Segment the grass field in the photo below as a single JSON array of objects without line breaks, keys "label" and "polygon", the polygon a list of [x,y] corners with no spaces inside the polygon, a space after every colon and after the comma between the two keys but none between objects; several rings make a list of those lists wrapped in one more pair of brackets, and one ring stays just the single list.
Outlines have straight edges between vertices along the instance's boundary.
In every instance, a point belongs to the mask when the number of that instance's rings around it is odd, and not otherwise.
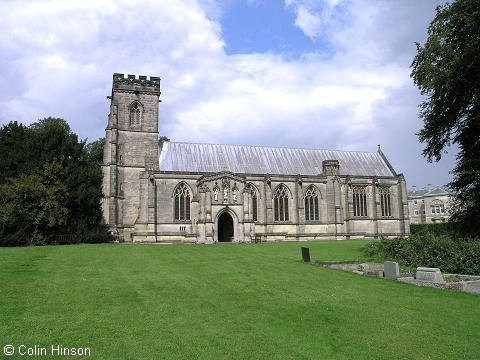
[{"label": "grass field", "polygon": [[[91,348],[91,359],[480,359],[480,297],[464,293],[425,288],[304,264],[300,260],[300,247],[307,243],[267,243],[263,244],[185,245],[116,245],[112,244],[11,248],[0,248],[0,359],[5,344],[13,344],[17,352],[20,345],[45,347],[50,352],[51,345]],[[323,241],[308,243],[313,260],[362,260],[363,241]],[[7,358],[27,358],[16,354]]]}]

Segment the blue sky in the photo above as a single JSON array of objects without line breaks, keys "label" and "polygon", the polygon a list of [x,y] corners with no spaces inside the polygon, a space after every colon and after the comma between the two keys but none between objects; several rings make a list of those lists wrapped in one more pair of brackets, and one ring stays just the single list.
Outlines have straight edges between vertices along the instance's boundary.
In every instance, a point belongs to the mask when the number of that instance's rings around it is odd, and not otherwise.
[{"label": "blue sky", "polygon": [[270,52],[292,57],[299,57],[306,52],[320,51],[328,53],[329,44],[321,39],[313,40],[306,36],[301,29],[295,26],[295,13],[291,10],[281,1],[265,1],[251,2],[238,0],[225,2],[223,6],[223,14],[221,18],[222,34],[225,41],[225,50],[227,54],[259,53]]},{"label": "blue sky", "polygon": [[422,99],[409,76],[416,43],[425,41],[427,26],[434,16],[438,0],[228,0],[224,1],[210,0],[86,0],[80,1],[0,1],[2,20],[0,27],[0,123],[5,124],[13,120],[28,124],[47,116],[64,117],[80,137],[92,140],[104,136],[109,106],[106,96],[110,94],[113,72],[161,77],[160,133],[176,141],[242,144],[367,151],[376,151],[379,142],[395,169],[405,175],[408,186],[443,185],[451,179],[449,172],[454,166],[454,150],[438,164],[428,164],[421,155],[422,147],[415,134],[423,126],[418,116],[418,105]]}]

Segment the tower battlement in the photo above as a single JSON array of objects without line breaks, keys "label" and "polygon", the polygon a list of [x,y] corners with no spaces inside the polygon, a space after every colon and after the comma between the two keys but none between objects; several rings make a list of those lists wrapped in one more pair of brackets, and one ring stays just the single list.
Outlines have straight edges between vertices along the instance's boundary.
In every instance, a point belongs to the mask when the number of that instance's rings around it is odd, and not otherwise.
[{"label": "tower battlement", "polygon": [[147,78],[147,76],[139,75],[138,78],[134,75],[128,74],[125,78],[125,74],[115,73],[113,75],[113,91],[132,92],[140,92],[145,93],[160,94],[160,78],[151,76],[152,77]]}]

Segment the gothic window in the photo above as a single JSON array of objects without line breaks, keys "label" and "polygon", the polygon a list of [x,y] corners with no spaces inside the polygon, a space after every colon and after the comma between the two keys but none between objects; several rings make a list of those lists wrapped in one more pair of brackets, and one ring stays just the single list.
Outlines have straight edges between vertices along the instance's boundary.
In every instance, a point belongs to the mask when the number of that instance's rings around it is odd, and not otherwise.
[{"label": "gothic window", "polygon": [[364,186],[354,186],[352,187],[353,193],[353,216],[358,217],[362,217],[367,216],[367,202],[366,187]]},{"label": "gothic window", "polygon": [[252,219],[253,221],[257,221],[258,219],[258,217],[257,212],[258,214],[257,205],[257,196],[255,191],[253,191],[252,196]]},{"label": "gothic window", "polygon": [[380,187],[379,189],[380,197],[381,213],[382,217],[390,217],[392,216],[391,205],[391,201],[390,188],[386,187]]},{"label": "gothic window", "polygon": [[277,188],[274,194],[274,217],[275,221],[289,221],[288,196],[289,193],[285,185],[281,184]]},{"label": "gothic window", "polygon": [[247,183],[245,187],[246,190],[251,194],[252,202],[251,213],[251,217],[253,221],[258,221],[258,198],[255,186],[251,183]]},{"label": "gothic window", "polygon": [[308,221],[318,221],[319,219],[318,193],[315,187],[311,186],[306,190],[305,195],[305,219]]},{"label": "gothic window", "polygon": [[135,101],[130,104],[129,108],[130,120],[130,125],[133,126],[140,125],[142,121],[143,111],[143,107],[142,105],[139,101]]},{"label": "gothic window", "polygon": [[174,195],[174,212],[175,220],[190,220],[190,191],[185,183],[181,183],[176,187]]}]

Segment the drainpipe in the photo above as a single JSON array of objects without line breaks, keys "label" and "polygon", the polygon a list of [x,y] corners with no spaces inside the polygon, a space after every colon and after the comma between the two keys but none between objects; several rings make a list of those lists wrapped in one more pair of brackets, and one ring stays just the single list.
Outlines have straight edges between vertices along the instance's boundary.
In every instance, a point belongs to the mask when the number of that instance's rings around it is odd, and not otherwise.
[{"label": "drainpipe", "polygon": [[150,179],[150,180],[153,184],[154,192],[154,237],[156,243],[157,241],[157,187],[156,182],[153,176]]},{"label": "drainpipe", "polygon": [[336,241],[338,236],[337,225],[337,216],[336,197],[336,189],[335,185],[336,177],[335,175],[332,180],[333,186],[333,190],[334,208],[334,214],[335,232],[335,239]]}]

